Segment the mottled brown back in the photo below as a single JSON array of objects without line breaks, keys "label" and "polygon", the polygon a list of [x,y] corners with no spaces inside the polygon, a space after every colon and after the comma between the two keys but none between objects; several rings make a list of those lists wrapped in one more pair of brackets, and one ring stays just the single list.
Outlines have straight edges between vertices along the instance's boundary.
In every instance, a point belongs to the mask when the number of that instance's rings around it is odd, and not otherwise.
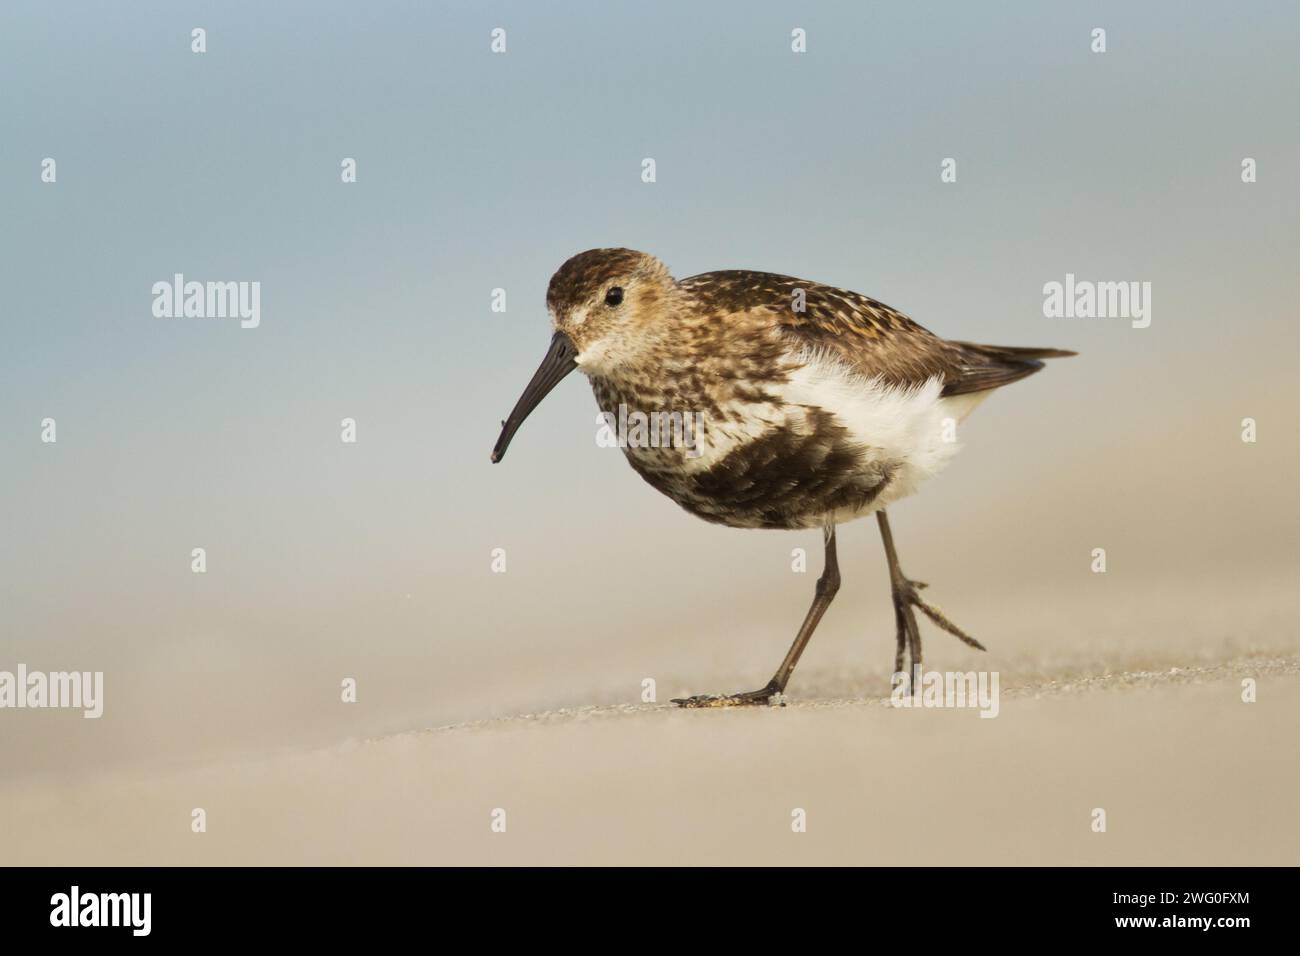
[{"label": "mottled brown back", "polygon": [[[1074,352],[1054,349],[988,346],[944,340],[884,303],[854,292],[781,275],[743,270],[726,270],[684,278],[679,285],[712,313],[719,315],[762,308],[771,312],[777,325],[799,346],[833,355],[865,376],[901,386],[917,386],[936,376],[943,377],[943,395],[955,395],[995,388],[1023,378],[1042,367],[1041,358],[1073,356]],[[803,312],[795,311],[795,292],[804,290]]]}]

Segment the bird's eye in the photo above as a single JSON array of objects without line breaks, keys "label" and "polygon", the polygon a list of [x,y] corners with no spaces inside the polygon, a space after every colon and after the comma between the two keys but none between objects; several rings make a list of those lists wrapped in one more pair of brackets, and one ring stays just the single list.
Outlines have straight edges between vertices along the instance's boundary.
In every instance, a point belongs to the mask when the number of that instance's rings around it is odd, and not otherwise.
[{"label": "bird's eye", "polygon": [[610,288],[607,292],[605,298],[606,304],[610,306],[617,306],[622,303],[624,296],[624,290],[620,287],[615,286]]}]

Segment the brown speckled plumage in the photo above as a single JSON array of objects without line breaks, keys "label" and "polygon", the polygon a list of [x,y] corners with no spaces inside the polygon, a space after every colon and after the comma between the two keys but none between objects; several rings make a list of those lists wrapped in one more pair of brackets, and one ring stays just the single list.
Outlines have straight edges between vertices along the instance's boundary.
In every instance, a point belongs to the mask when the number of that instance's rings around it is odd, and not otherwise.
[{"label": "brown speckled plumage", "polygon": [[[944,340],[884,303],[858,293],[782,275],[741,270],[730,270],[702,274],[681,280],[680,287],[687,289],[701,306],[720,318],[742,310],[759,308],[769,312],[780,328],[805,347],[829,351],[868,377],[878,377],[893,385],[918,385],[935,376],[943,377],[945,396],[990,389],[1022,378],[1043,367],[1038,359],[1072,354],[1052,349],[1007,349]],[[797,291],[804,292],[803,311],[795,311],[794,300]]]},{"label": "brown speckled plumage", "polygon": [[[600,310],[599,294],[613,284],[635,285],[635,316],[618,329],[620,340],[642,342],[609,368],[585,368],[601,409],[698,410],[723,434],[743,435],[747,420],[782,405],[780,391],[808,354],[834,358],[866,379],[910,389],[939,378],[944,397],[985,390],[1028,376],[1058,351],[1001,349],[943,340],[888,305],[857,293],[783,275],[743,270],[710,272],[676,281],[657,258],[628,249],[595,249],[573,256],[553,275],[546,300],[558,328],[571,336],[582,353],[592,319],[575,317]],[[628,449],[629,462],[646,481],[692,513],[711,521],[741,527],[786,528],[816,526],[829,514],[872,503],[891,478],[891,462],[871,460],[831,409],[808,409],[737,446],[706,470],[693,469],[680,448]],[[796,292],[802,292],[802,312],[796,308]]]}]

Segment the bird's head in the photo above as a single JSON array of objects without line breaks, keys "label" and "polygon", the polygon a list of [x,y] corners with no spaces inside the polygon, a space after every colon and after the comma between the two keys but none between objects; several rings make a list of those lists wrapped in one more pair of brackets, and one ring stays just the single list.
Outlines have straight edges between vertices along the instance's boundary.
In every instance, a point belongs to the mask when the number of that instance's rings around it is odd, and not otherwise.
[{"label": "bird's head", "polygon": [[504,424],[491,458],[499,462],[516,430],[551,389],[575,368],[594,376],[606,376],[644,361],[653,354],[671,311],[670,305],[678,287],[664,264],[653,255],[620,248],[585,250],[566,261],[551,278],[546,297],[554,331],[550,349]]},{"label": "bird's head", "polygon": [[629,249],[590,249],[569,259],[552,275],[547,292],[547,304],[555,332],[566,336],[574,346],[576,365],[588,374],[599,375],[638,361],[666,316],[668,302],[677,287],[666,266],[654,256]]}]

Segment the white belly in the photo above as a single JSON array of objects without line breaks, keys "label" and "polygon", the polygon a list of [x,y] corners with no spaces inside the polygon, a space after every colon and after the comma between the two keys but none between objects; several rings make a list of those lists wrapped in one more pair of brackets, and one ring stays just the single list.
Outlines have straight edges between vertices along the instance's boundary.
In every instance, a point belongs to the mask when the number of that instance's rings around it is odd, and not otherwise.
[{"label": "white belly", "polygon": [[876,499],[864,508],[843,511],[833,516],[837,524],[869,515],[918,490],[921,484],[946,466],[959,449],[957,425],[988,395],[988,391],[942,398],[942,380],[936,377],[914,388],[898,388],[861,375],[832,359],[814,359],[795,372],[780,394],[786,403],[819,407],[833,414],[863,446],[867,463],[878,463],[890,470],[894,478]]}]

